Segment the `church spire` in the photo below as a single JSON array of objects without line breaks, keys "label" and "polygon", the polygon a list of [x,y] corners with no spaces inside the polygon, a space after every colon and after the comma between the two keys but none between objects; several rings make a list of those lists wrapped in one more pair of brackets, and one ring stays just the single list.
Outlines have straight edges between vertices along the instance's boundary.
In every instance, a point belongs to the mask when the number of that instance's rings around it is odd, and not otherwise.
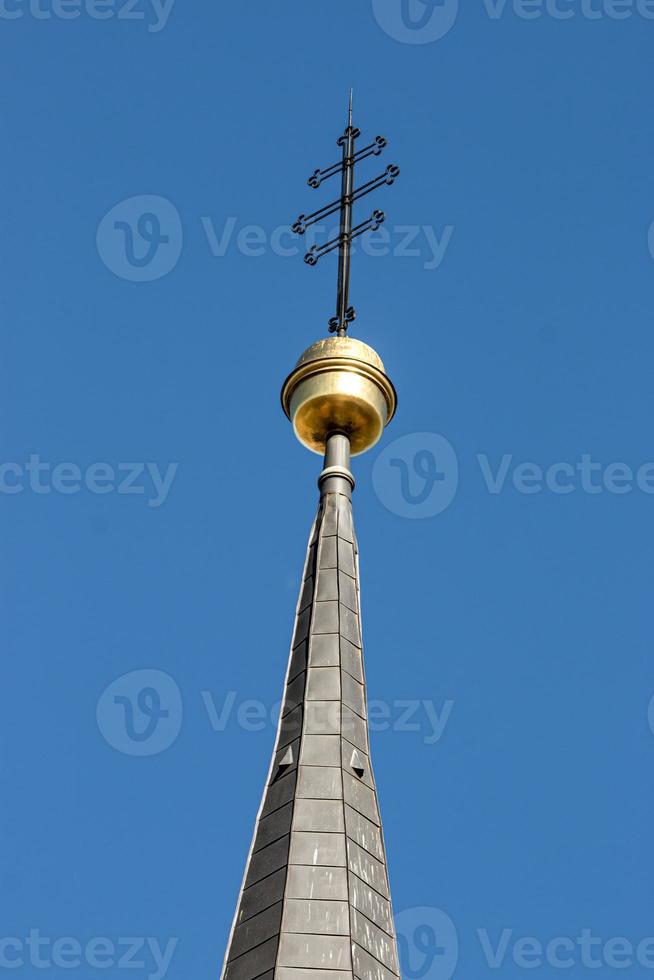
[{"label": "church spire", "polygon": [[[279,729],[226,956],[222,980],[397,980],[400,972],[379,803],[371,762],[361,627],[358,549],[353,525],[351,456],[374,446],[396,410],[396,393],[375,350],[345,335],[347,316],[333,333],[304,352],[282,389],[282,404],[301,443],[324,457],[317,516],[310,535],[297,608]],[[339,300],[342,306],[341,276],[349,283],[348,244],[355,233],[342,209],[353,196],[351,184],[339,203],[342,229],[339,239]],[[342,174],[354,159],[351,144],[354,131],[349,120]]]}]

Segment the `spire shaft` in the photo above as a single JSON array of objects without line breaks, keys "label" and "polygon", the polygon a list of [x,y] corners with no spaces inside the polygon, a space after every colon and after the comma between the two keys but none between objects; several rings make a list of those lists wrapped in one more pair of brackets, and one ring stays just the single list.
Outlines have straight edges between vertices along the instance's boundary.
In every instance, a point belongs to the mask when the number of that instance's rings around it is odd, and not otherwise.
[{"label": "spire shaft", "polygon": [[350,497],[355,484],[354,478],[350,470],[351,452],[350,440],[347,435],[338,432],[334,432],[327,437],[324,464],[324,468],[319,478],[318,483],[322,496],[331,492],[338,492]]},{"label": "spire shaft", "polygon": [[318,514],[309,541],[297,613],[278,737],[228,949],[222,980],[325,980],[326,972],[336,980],[399,980],[399,964],[377,793],[371,765],[359,606],[360,598],[357,543],[353,527],[349,471],[349,439],[337,432],[328,439]]}]

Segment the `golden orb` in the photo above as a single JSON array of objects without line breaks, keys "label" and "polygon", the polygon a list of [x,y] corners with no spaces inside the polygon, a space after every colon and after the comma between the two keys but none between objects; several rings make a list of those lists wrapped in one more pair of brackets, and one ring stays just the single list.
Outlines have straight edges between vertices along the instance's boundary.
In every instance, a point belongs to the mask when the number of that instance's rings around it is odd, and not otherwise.
[{"label": "golden orb", "polygon": [[324,454],[328,436],[335,432],[342,432],[350,438],[352,455],[358,455],[375,445],[395,413],[397,402],[396,390],[385,372],[383,362],[372,348],[359,340],[335,336],[318,341],[306,350],[299,359],[295,368],[283,385],[281,396],[283,408],[300,442],[315,453]]}]

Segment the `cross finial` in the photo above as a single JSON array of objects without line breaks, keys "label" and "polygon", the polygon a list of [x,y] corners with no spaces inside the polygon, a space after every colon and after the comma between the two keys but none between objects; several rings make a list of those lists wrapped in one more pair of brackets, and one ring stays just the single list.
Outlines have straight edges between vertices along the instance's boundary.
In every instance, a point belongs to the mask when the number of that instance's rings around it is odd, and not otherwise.
[{"label": "cross finial", "polygon": [[367,231],[376,231],[386,218],[384,212],[375,209],[370,218],[353,227],[353,216],[354,204],[369,193],[386,184],[391,185],[400,174],[399,166],[391,165],[379,176],[355,189],[354,184],[355,165],[370,156],[379,156],[388,143],[384,137],[377,136],[373,143],[355,152],[355,142],[362,132],[353,125],[353,89],[349,97],[348,123],[344,133],[336,142],[342,149],[342,159],[331,167],[313,172],[308,182],[311,187],[318,188],[323,181],[340,173],[342,178],[341,195],[339,199],[309,215],[301,214],[293,226],[293,232],[302,235],[311,226],[340,211],[340,228],[338,236],[322,246],[313,245],[304,257],[307,264],[315,266],[321,257],[338,248],[339,258],[336,315],[329,320],[329,330],[345,337],[350,323],[354,321],[356,313],[349,301],[352,241]]}]

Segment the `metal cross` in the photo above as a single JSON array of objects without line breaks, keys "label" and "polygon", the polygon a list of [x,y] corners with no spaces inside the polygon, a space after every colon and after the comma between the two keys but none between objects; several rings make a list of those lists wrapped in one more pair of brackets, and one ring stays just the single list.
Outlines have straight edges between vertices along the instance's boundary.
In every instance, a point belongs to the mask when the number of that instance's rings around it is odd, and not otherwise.
[{"label": "metal cross", "polygon": [[304,257],[306,263],[314,267],[323,256],[338,248],[339,256],[336,315],[329,320],[329,331],[345,337],[350,323],[354,321],[357,313],[349,301],[352,240],[369,231],[376,231],[385,220],[385,213],[376,209],[369,218],[353,227],[354,204],[363,197],[385,184],[392,185],[400,173],[399,167],[390,164],[381,175],[354,189],[355,165],[370,156],[379,156],[388,143],[384,137],[377,136],[371,144],[355,152],[355,140],[361,135],[361,131],[353,125],[352,92],[350,92],[347,128],[336,144],[342,148],[342,160],[323,170],[317,169],[308,180],[309,185],[316,190],[327,179],[340,173],[342,177],[341,194],[340,198],[309,215],[300,215],[291,230],[301,236],[312,226],[340,210],[340,230],[338,236],[322,246],[313,245]]}]

